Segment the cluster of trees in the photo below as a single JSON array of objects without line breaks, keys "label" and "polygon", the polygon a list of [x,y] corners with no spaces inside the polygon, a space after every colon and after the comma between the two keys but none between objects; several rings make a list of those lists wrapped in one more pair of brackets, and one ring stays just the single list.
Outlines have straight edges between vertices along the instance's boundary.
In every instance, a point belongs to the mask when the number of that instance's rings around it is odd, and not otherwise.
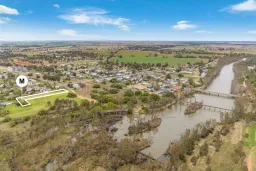
[{"label": "cluster of trees", "polygon": [[58,62],[68,62],[82,60],[103,60],[105,56],[104,54],[99,53],[95,52],[73,51],[56,51],[58,52],[54,52],[45,54],[38,54],[32,55],[33,58],[27,56],[27,55],[18,54],[14,55],[13,53],[13,57],[17,56],[19,57],[23,56],[24,57],[24,61],[30,62],[30,63],[43,65],[43,61],[46,61],[52,64],[56,64]]},{"label": "cluster of trees", "polygon": [[67,96],[69,98],[76,98],[77,96],[75,93],[71,92],[69,92]]},{"label": "cluster of trees", "polygon": [[178,45],[135,45],[131,46],[126,47],[130,50],[134,50],[149,51],[158,51],[162,49],[175,47]]},{"label": "cluster of trees", "polygon": [[[77,160],[80,164],[74,166],[75,168],[82,165],[81,164],[88,163],[90,164],[85,166],[90,170],[92,170],[98,166],[111,170],[115,170],[121,166],[129,163],[136,164],[136,151],[144,148],[143,143],[126,139],[120,142],[114,140],[105,130],[104,124],[109,123],[109,119],[114,119],[115,116],[107,116],[99,117],[99,112],[109,110],[117,109],[118,105],[110,102],[102,104],[100,103],[92,103],[87,100],[83,100],[80,104],[73,100],[63,99],[61,100],[57,99],[53,104],[49,103],[49,109],[40,111],[38,115],[32,117],[27,131],[22,132],[12,141],[13,136],[9,133],[9,137],[5,137],[4,134],[0,133],[1,140],[0,143],[0,158],[4,158],[7,166],[12,170],[22,170],[24,169],[35,170],[45,169],[41,167],[46,165],[49,161],[47,156],[50,156],[57,161],[59,167],[69,164],[72,158],[72,161],[81,158]],[[99,125],[100,132],[96,133],[88,132],[86,126],[90,123]],[[18,123],[22,123],[17,120],[9,122]],[[8,145],[3,145],[7,143],[8,141]]]},{"label": "cluster of trees", "polygon": [[110,90],[106,89],[100,90],[95,89],[93,90],[92,90],[90,95],[92,96],[90,97],[96,100],[100,103],[102,104],[112,102],[110,103],[118,104],[121,102],[118,102],[118,100],[110,95],[110,94],[114,94],[113,92],[111,93]]},{"label": "cluster of trees", "polygon": [[10,113],[9,110],[7,110],[0,106],[0,117],[4,117]]},{"label": "cluster of trees", "polygon": [[112,82],[111,87],[117,89],[122,89],[123,88],[123,84],[119,83],[113,83]]},{"label": "cluster of trees", "polygon": [[134,69],[138,70],[154,68],[155,67],[164,69],[168,67],[170,65],[167,62],[165,63],[164,64],[159,62],[160,63],[141,63],[133,62],[129,62],[123,63],[125,62],[120,62],[117,60],[116,62],[112,61],[106,61],[101,63],[103,68],[105,68],[109,70],[112,70],[114,67],[115,66],[122,68],[125,67],[132,69]]},{"label": "cluster of trees", "polygon": [[[187,162],[186,161],[186,155],[191,156],[194,152],[196,142],[200,140],[202,138],[206,138],[209,134],[213,132],[216,122],[217,121],[211,120],[204,123],[201,123],[197,125],[194,129],[190,130],[186,130],[185,134],[181,137],[179,141],[171,144],[168,150],[168,152],[170,156],[169,169],[172,170],[178,170],[180,167],[181,163]],[[208,154],[208,146],[209,145],[205,144],[200,148],[200,155],[204,156]]]},{"label": "cluster of trees", "polygon": [[60,81],[62,75],[56,74],[48,75],[50,74],[44,74],[43,77],[43,79],[53,81]]}]

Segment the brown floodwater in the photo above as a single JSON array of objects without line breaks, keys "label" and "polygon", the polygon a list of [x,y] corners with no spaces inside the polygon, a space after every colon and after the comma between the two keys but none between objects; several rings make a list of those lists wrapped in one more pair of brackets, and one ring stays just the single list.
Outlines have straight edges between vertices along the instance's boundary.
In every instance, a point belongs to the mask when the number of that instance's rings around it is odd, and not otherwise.
[{"label": "brown floodwater", "polygon": [[[132,136],[128,136],[128,138],[133,138],[142,137],[149,140],[151,143],[151,147],[142,150],[143,153],[152,155],[156,159],[160,158],[166,151],[171,141],[179,140],[179,139],[186,129],[190,129],[194,128],[197,124],[211,119],[220,120],[220,112],[207,110],[202,108],[195,113],[190,115],[184,115],[184,111],[187,105],[177,104],[171,108],[157,114],[162,120],[161,125],[157,128],[148,132],[137,135]],[[212,83],[206,90],[222,93],[227,93],[227,94],[231,92],[231,86],[234,75],[233,68],[233,64],[230,64],[223,67],[218,77],[214,79]],[[227,109],[232,109],[234,106],[234,100],[232,99],[222,97],[205,95],[200,94],[196,94],[194,99],[185,99],[188,101],[203,101],[204,104]],[[127,137],[124,135],[128,133],[128,128],[133,121],[134,123],[134,118],[141,118],[150,119],[150,115],[136,115],[132,116],[125,116],[122,121],[118,122],[115,126],[119,130],[114,134],[114,138],[120,140]]]}]

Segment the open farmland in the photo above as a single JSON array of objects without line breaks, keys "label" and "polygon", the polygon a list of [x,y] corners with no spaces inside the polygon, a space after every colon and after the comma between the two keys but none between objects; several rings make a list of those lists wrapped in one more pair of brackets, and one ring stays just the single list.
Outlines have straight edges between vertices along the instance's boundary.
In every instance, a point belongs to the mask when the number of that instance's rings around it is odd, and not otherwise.
[{"label": "open farmland", "polygon": [[112,51],[113,53],[113,50],[109,50],[108,48],[108,50],[104,49],[100,50],[96,49],[93,49],[89,50],[83,50],[83,52],[96,53],[98,53],[104,56],[108,56]]},{"label": "open farmland", "polygon": [[136,62],[137,63],[159,63],[163,64],[168,63],[170,67],[171,66],[175,66],[179,64],[185,64],[189,62],[191,63],[195,63],[203,61],[205,62],[209,61],[207,59],[195,58],[176,58],[171,54],[161,54],[156,52],[140,51],[119,51],[116,55],[117,57],[111,59],[117,62],[132,63]]},{"label": "open farmland", "polygon": [[217,55],[221,53],[229,54],[232,53],[239,53],[252,54],[256,54],[255,45],[240,45],[224,44],[226,45],[220,44],[222,45],[214,44],[210,44],[206,45],[181,45],[169,48],[166,49],[168,49],[175,50],[198,53],[203,52],[213,53],[213,54]]}]

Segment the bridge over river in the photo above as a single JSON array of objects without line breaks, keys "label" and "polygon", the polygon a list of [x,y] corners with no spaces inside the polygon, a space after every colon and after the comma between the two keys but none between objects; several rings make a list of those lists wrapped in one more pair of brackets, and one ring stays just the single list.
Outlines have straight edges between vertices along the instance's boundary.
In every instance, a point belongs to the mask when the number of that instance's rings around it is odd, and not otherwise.
[{"label": "bridge over river", "polygon": [[207,90],[203,90],[191,88],[185,88],[184,90],[187,92],[192,92],[199,93],[203,94],[216,96],[230,98],[235,98],[240,97],[240,96],[232,94],[223,93],[215,92]]},{"label": "bridge over river", "polygon": [[[202,105],[203,107],[202,108],[207,110],[219,112],[223,112],[228,113],[232,112],[232,109],[225,108],[221,107],[214,106],[203,104]],[[188,105],[192,103],[195,103],[193,102],[186,101],[185,103]]]}]

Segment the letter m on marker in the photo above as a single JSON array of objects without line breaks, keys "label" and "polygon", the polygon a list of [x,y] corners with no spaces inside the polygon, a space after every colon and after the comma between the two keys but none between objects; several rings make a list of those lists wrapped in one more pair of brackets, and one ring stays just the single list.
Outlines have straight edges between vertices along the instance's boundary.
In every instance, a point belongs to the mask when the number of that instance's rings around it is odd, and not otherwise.
[{"label": "letter m on marker", "polygon": [[20,84],[24,84],[25,83],[25,79],[24,78],[20,78],[19,81]]}]

